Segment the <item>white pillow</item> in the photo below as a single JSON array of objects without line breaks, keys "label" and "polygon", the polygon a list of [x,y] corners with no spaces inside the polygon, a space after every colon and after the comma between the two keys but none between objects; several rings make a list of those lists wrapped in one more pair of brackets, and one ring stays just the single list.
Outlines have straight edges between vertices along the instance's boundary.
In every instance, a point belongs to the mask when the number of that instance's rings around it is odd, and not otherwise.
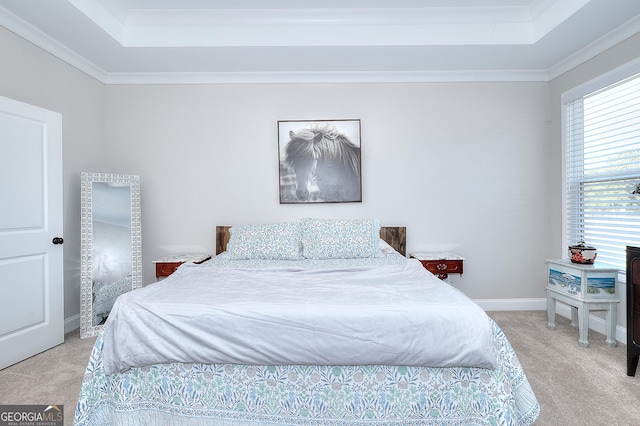
[{"label": "white pillow", "polygon": [[302,260],[300,224],[293,222],[281,222],[283,223],[269,224],[241,225],[230,227],[230,239],[227,245],[227,258],[232,259],[258,259],[281,260]]},{"label": "white pillow", "polygon": [[349,219],[345,220],[333,219],[303,218],[301,222],[302,244],[303,257],[314,259],[334,259],[384,257],[379,245],[380,235],[380,221],[376,219]]}]

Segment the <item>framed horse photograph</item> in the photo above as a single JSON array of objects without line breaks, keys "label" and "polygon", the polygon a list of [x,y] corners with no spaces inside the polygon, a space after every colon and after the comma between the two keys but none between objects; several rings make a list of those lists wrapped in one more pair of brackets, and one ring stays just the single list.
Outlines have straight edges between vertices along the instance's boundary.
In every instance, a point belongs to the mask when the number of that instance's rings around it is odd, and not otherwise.
[{"label": "framed horse photograph", "polygon": [[300,120],[278,121],[279,185],[280,204],[362,202],[361,167],[361,128],[359,119],[306,121]]}]

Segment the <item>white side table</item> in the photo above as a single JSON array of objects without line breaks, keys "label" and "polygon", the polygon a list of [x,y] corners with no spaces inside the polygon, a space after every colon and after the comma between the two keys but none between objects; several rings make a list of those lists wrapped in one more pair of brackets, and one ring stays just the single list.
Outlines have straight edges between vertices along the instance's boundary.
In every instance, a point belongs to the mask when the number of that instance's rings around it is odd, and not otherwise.
[{"label": "white side table", "polygon": [[548,284],[546,288],[547,297],[548,329],[555,329],[556,300],[572,306],[571,322],[572,326],[579,329],[579,346],[588,347],[589,314],[590,310],[606,310],[606,343],[608,347],[616,347],[615,332],[617,322],[618,290],[618,269],[597,264],[592,265],[572,263],[569,259],[551,259],[546,261],[548,272]]}]

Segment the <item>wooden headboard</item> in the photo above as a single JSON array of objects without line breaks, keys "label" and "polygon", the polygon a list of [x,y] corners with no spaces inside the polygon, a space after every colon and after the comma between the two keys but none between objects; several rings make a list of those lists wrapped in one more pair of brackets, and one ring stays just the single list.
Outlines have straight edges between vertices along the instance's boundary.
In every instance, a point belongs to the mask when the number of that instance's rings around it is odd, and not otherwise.
[{"label": "wooden headboard", "polygon": [[[404,256],[406,256],[406,227],[381,227],[380,232],[381,238],[397,251]],[[226,247],[230,237],[229,230],[232,226],[216,226],[216,255],[221,253],[226,250]]]},{"label": "wooden headboard", "polygon": [[404,256],[406,256],[406,227],[381,227],[380,232],[381,238],[397,251]]}]

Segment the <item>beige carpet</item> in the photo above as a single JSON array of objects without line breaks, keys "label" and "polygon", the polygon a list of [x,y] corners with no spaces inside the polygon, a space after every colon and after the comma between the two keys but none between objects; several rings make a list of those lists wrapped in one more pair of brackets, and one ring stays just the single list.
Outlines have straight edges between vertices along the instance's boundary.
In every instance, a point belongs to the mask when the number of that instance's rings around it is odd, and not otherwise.
[{"label": "beige carpet", "polygon": [[0,404],[64,405],[64,425],[72,426],[77,399],[86,367],[95,339],[79,339],[79,329],[66,335],[64,343],[51,349],[0,371]]},{"label": "beige carpet", "polygon": [[[577,345],[578,332],[572,329],[569,320],[557,315],[557,327],[554,331],[546,329],[546,311],[526,311],[522,312],[489,312],[490,316],[501,326],[518,355],[541,406],[541,413],[536,425],[640,425],[640,371],[636,377],[627,377],[626,372],[626,347],[622,344],[615,348],[606,348],[603,335],[590,331],[590,348],[582,348]],[[65,425],[71,425],[84,370],[95,339],[80,339],[77,331],[66,335],[64,344],[0,371],[0,404],[63,404],[65,412]]]},{"label": "beige carpet", "polygon": [[488,312],[504,331],[515,350],[541,406],[541,413],[535,425],[595,425],[599,426],[614,425],[640,425],[640,371],[636,377],[626,376],[626,345],[620,343],[614,348],[606,348],[605,335],[589,330],[589,348],[583,348],[578,345],[578,331],[571,327],[570,320],[556,315],[556,330],[547,330],[547,311],[524,311],[520,312]]}]

